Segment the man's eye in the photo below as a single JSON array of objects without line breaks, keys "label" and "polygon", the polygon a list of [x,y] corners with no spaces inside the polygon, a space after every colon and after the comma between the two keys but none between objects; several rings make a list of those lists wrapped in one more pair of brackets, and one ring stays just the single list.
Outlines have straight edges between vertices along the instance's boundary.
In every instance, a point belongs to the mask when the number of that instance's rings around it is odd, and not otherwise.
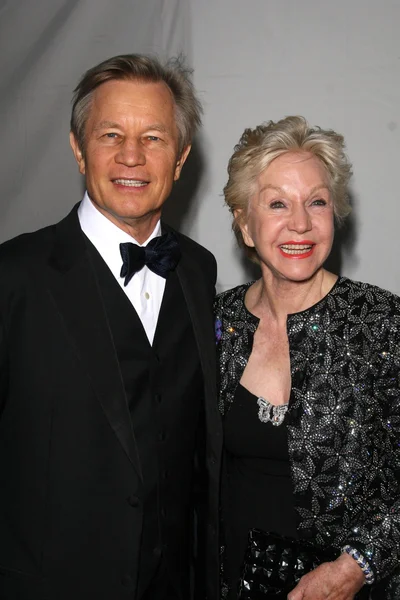
[{"label": "man's eye", "polygon": [[118,134],[114,132],[110,132],[105,134],[105,137],[112,139],[116,138],[117,136],[118,138]]},{"label": "man's eye", "polygon": [[150,135],[147,139],[150,141],[158,141],[161,139],[157,136]]}]

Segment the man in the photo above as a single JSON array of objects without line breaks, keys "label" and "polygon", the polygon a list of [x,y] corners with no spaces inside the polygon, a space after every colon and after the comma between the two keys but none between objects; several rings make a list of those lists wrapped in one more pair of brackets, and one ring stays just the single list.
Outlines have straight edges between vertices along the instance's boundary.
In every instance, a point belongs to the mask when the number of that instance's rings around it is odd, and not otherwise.
[{"label": "man", "polygon": [[87,194],[61,223],[7,242],[0,249],[0,598],[7,600],[92,600],[188,600],[193,523],[203,523],[201,514],[192,519],[195,462],[201,466],[201,422],[205,418],[208,474],[206,543],[211,552],[206,567],[209,599],[217,597],[218,579],[217,538],[218,476],[221,448],[220,425],[215,398],[214,345],[211,308],[216,274],[215,261],[209,252],[160,221],[161,209],[189,154],[191,139],[200,120],[200,108],[186,70],[177,62],[163,66],[153,58],[137,55],[113,57],[85,73],[75,91],[71,123],[71,145],[81,173],[86,176]]}]

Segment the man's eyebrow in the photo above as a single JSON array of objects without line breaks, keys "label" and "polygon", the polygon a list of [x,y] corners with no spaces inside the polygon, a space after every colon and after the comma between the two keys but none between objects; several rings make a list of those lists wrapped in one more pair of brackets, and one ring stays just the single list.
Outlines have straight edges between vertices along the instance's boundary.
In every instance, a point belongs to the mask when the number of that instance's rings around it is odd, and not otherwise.
[{"label": "man's eyebrow", "polygon": [[[104,120],[97,124],[94,129],[96,131],[103,129],[110,128],[116,128],[120,129],[121,125],[117,123],[112,121]],[[169,133],[169,129],[168,129],[162,124],[155,123],[147,126],[144,130],[146,131],[153,130],[158,131],[164,133]]]},{"label": "man's eyebrow", "polygon": [[154,130],[165,133],[169,133],[169,129],[167,129],[164,125],[155,123],[150,125],[145,128],[146,131],[150,130]]},{"label": "man's eyebrow", "polygon": [[95,131],[107,128],[120,128],[120,126],[118,123],[111,121],[104,120],[106,121],[102,121],[96,125],[94,129]]}]

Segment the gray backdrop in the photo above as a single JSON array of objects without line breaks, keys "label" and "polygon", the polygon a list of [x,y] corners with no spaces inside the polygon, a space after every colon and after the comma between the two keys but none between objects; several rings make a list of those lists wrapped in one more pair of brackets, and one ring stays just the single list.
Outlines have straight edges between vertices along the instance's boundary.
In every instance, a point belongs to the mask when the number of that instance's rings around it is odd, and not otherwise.
[{"label": "gray backdrop", "polygon": [[0,241],[58,220],[82,197],[83,185],[69,148],[68,139],[71,92],[83,71],[113,54],[133,52],[157,53],[161,58],[183,52],[195,70],[195,82],[205,107],[204,126],[165,212],[166,219],[213,251],[219,263],[219,289],[231,287],[254,275],[237,250],[230,229],[230,217],[221,196],[226,179],[226,164],[244,128],[291,114],[303,114],[312,124],[333,128],[346,136],[348,153],[355,167],[352,188],[353,215],[346,228],[338,233],[330,265],[331,269],[353,278],[372,282],[400,294],[400,268],[398,264],[399,212],[400,126],[400,0],[246,0],[0,0],[0,109],[2,128]]}]

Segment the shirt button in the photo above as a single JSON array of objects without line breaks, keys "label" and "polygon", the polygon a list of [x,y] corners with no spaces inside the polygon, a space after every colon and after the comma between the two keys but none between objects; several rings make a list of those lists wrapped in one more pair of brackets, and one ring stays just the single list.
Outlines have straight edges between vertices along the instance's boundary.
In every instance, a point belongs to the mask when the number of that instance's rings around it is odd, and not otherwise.
[{"label": "shirt button", "polygon": [[121,581],[122,585],[126,588],[132,588],[133,584],[133,583],[132,579],[130,575],[127,574],[123,576]]},{"label": "shirt button", "polygon": [[159,547],[155,547],[153,550],[153,554],[155,558],[160,558],[162,554],[162,549]]},{"label": "shirt button", "polygon": [[217,462],[216,457],[212,452],[209,457],[209,461],[211,465],[215,465]]},{"label": "shirt button", "polygon": [[156,402],[159,404],[162,402],[162,396],[160,394],[156,394],[155,397]]},{"label": "shirt button", "polygon": [[144,295],[147,300],[150,298],[150,294],[147,292],[146,291]]},{"label": "shirt button", "polygon": [[140,502],[139,498],[137,496],[133,495],[127,498],[127,501],[130,506],[134,508],[139,506]]},{"label": "shirt button", "polygon": [[159,440],[162,442],[164,442],[166,438],[166,433],[164,431],[160,431],[159,434]]}]

